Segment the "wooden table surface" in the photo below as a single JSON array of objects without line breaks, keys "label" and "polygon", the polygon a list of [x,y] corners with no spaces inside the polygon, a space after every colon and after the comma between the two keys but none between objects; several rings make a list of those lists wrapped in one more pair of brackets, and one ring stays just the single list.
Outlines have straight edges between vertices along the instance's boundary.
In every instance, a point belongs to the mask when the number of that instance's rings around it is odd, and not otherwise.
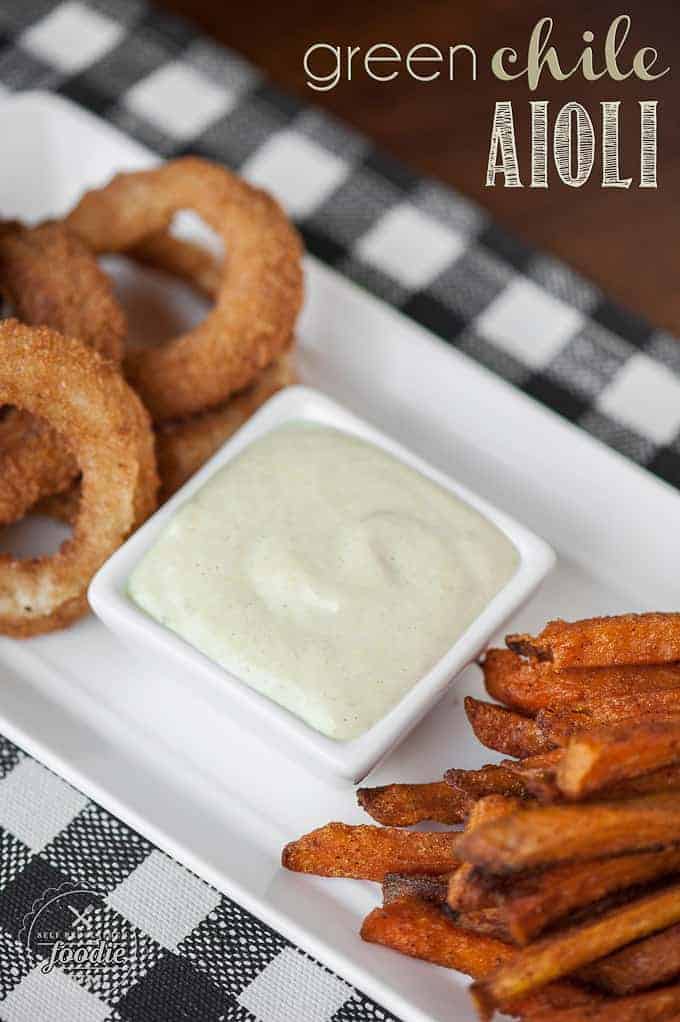
[{"label": "wooden table surface", "polygon": [[[678,233],[680,206],[680,63],[676,44],[680,36],[680,4],[675,0],[632,0],[627,4],[573,0],[567,5],[547,0],[465,0],[461,3],[432,0],[417,2],[349,0],[325,4],[315,0],[297,0],[284,4],[229,4],[222,0],[164,0],[164,7],[192,18],[204,31],[246,55],[279,84],[306,101],[330,109],[417,170],[437,177],[479,201],[504,225],[529,242],[554,251],[634,310],[680,335]],[[529,99],[549,99],[551,119],[562,104],[574,99],[588,108],[596,130],[597,158],[590,180],[580,190],[562,184],[553,169],[549,190],[485,188],[485,175],[494,103],[501,99],[512,99],[523,181],[529,177]],[[632,29],[621,60],[627,67],[639,46],[655,46],[660,52],[659,68],[671,65],[670,75],[649,84],[633,78],[618,84],[607,78],[593,83],[576,76],[559,83],[544,78],[533,94],[524,80],[506,84],[493,77],[489,69],[490,55],[504,44],[525,55],[531,29],[538,19],[550,14],[556,20],[552,36],[565,67],[572,66],[584,45],[581,34],[590,28],[597,62],[602,64],[602,41],[613,17],[626,11],[632,18]],[[419,83],[403,74],[390,84],[378,84],[363,73],[327,92],[313,92],[306,86],[303,59],[307,47],[317,42],[367,47],[376,42],[391,42],[405,54],[413,44],[428,41],[447,51],[450,45],[469,42],[479,54],[478,80],[449,81],[447,75],[430,84]],[[634,179],[629,190],[600,188],[600,100],[621,100],[621,171]],[[639,99],[659,99],[659,134],[658,189],[635,188],[639,173]]]}]

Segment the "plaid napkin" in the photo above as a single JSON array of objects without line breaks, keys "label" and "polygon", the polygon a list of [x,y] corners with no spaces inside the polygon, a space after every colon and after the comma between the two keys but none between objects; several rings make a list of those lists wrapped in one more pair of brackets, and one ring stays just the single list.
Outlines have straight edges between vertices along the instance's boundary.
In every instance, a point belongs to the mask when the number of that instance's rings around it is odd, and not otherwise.
[{"label": "plaid napkin", "polygon": [[[350,128],[280,92],[244,59],[200,35],[189,24],[149,7],[143,0],[2,0],[0,7],[0,93],[33,88],[50,88],[94,111],[166,157],[192,151],[224,162],[275,193],[298,223],[310,251],[551,408],[674,485],[680,486],[680,343],[611,302],[594,285],[548,255],[534,251],[490,221],[483,210],[449,188],[411,173]],[[206,1022],[347,1022],[393,1018],[276,933],[183,868],[4,739],[0,744],[0,1021],[5,1022],[174,1022],[179,1019]],[[47,971],[55,937],[40,944],[36,916],[54,932],[122,948],[118,965],[60,961]]]}]

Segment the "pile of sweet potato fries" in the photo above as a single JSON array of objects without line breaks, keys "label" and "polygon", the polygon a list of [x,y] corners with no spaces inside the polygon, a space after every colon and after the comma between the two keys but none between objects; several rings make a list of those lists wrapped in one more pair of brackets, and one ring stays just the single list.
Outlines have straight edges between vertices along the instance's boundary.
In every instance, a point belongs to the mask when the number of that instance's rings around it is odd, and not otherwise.
[{"label": "pile of sweet potato fries", "polygon": [[[475,770],[451,769],[441,781],[359,789],[359,803],[382,827],[331,823],[286,846],[282,860],[287,868],[316,875],[370,880],[382,883],[383,907],[372,910],[362,925],[362,939],[471,975],[474,981],[471,991],[481,1018],[490,1018],[496,1010],[537,1022],[656,1022],[680,1018],[680,614],[656,613],[549,623],[539,636],[509,635],[506,649],[489,650],[481,664],[488,693],[497,703],[466,698],[466,712],[475,734],[485,746],[513,758]],[[417,831],[399,829],[425,821],[465,825],[464,831]]]}]

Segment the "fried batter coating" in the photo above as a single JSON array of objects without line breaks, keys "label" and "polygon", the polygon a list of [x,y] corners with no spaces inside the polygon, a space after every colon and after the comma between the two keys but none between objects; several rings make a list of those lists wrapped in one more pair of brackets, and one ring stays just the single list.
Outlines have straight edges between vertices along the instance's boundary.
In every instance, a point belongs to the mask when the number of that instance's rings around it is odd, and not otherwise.
[{"label": "fried batter coating", "polygon": [[63,627],[87,611],[86,590],[92,575],[129,534],[155,507],[157,484],[153,438],[148,416],[137,398],[112,363],[81,342],[44,328],[31,328],[12,319],[0,323],[0,401],[20,408],[47,421],[64,438],[82,476],[80,506],[72,535],[54,555],[22,560],[6,555],[0,556],[0,632],[22,638]]},{"label": "fried batter coating", "polygon": [[[145,244],[156,245],[178,211],[192,209],[223,239],[227,255],[214,308],[201,324],[161,347],[129,351],[125,359],[125,372],[157,422],[194,414],[224,402],[229,396],[249,385],[261,370],[276,358],[289,342],[302,300],[301,240],[277,203],[269,196],[218,165],[196,157],[184,157],[150,170],[117,175],[106,187],[87,193],[67,218],[67,223],[97,253],[133,253]],[[177,247],[166,238],[160,246]],[[203,291],[210,291],[213,283],[207,282]],[[185,272],[196,273],[191,265]],[[164,258],[157,253],[156,264]]]},{"label": "fried batter coating", "polygon": [[[66,336],[78,338],[116,363],[121,361],[126,330],[125,317],[112,292],[108,279],[87,247],[62,224],[52,223],[29,229],[14,223],[0,225],[0,290],[10,302],[18,319],[27,324],[48,326]],[[65,490],[78,475],[78,468],[61,437],[43,421],[20,409],[6,408],[0,426],[0,524],[8,524],[19,519],[42,497]]]}]

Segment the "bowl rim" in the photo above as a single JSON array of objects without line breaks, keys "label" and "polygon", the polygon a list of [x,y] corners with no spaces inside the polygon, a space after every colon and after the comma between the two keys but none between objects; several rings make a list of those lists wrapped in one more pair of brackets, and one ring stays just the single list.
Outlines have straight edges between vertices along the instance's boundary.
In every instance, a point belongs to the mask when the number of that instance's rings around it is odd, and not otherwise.
[{"label": "bowl rim", "polygon": [[[480,653],[495,631],[527,599],[556,562],[554,552],[543,540],[509,515],[319,391],[303,385],[293,385],[274,395],[163,505],[103,564],[90,583],[88,594],[93,611],[109,629],[166,656],[218,690],[226,704],[234,699],[246,721],[258,732],[281,738],[283,750],[344,779],[358,780],[376,766],[425,715],[443,695],[458,674]],[[510,579],[433,667],[417,681],[385,715],[360,736],[338,741],[321,734],[294,714],[240,680],[137,606],[126,592],[130,574],[179,507],[188,502],[216,471],[226,465],[254,440],[275,428],[301,421],[334,427],[378,446],[472,506],[505,534],[518,551],[518,566]]]}]

